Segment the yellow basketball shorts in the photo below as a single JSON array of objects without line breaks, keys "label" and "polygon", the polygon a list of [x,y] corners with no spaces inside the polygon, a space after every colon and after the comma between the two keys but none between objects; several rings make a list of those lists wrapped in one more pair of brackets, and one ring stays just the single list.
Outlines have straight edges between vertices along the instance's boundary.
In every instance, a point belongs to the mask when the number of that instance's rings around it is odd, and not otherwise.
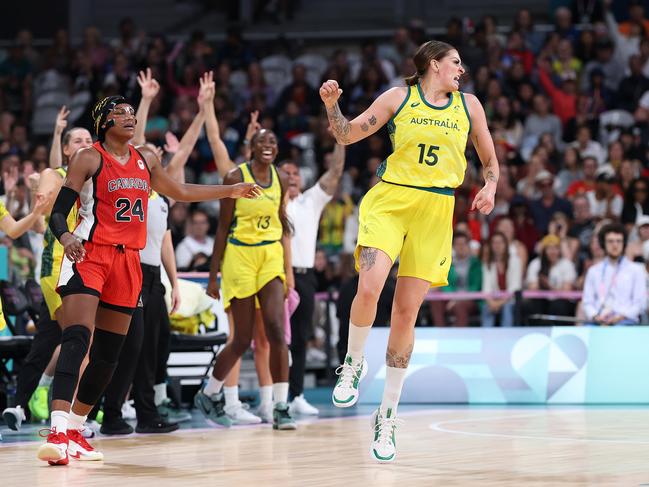
[{"label": "yellow basketball shorts", "polygon": [[232,299],[236,298],[240,299],[255,295],[269,282],[278,277],[285,283],[284,257],[282,244],[278,241],[267,245],[251,246],[236,245],[228,242],[225,251],[221,271],[221,286],[224,309],[228,309]]},{"label": "yellow basketball shorts", "polygon": [[61,307],[62,303],[61,297],[56,290],[58,283],[58,276],[51,276],[47,277],[41,277],[40,283],[44,299],[52,320],[56,320],[55,315],[56,311]]},{"label": "yellow basketball shorts", "polygon": [[376,248],[386,253],[394,263],[399,256],[398,276],[419,278],[430,282],[432,287],[442,286],[446,285],[452,257],[452,226],[454,206],[454,197],[451,190],[441,189],[445,194],[427,190],[396,185],[380,181],[362,199],[359,210],[359,230],[355,258],[358,271],[360,247],[369,247]]}]

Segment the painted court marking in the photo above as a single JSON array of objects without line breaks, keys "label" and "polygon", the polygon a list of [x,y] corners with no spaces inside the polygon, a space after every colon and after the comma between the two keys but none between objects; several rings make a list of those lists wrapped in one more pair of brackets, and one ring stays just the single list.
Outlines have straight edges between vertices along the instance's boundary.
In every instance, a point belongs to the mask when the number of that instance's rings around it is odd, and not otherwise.
[{"label": "painted court marking", "polygon": [[[499,433],[491,433],[467,431],[459,429],[453,429],[445,427],[444,425],[459,425],[469,423],[484,422],[515,419],[525,418],[544,417],[548,415],[538,414],[529,414],[502,416],[483,418],[469,418],[453,420],[445,420],[433,423],[428,428],[438,432],[476,437],[504,438],[511,439],[523,439],[553,441],[576,442],[586,443],[590,442],[597,443],[630,444],[645,445],[649,445],[649,441],[621,439],[587,438],[522,435]],[[563,415],[579,413],[584,413],[580,410],[574,411],[567,411],[560,413]]]}]

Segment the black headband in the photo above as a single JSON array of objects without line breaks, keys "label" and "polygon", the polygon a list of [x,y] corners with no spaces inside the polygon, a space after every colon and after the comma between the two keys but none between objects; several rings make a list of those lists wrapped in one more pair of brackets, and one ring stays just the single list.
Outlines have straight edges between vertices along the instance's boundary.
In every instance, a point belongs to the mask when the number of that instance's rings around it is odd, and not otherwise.
[{"label": "black headband", "polygon": [[112,120],[107,123],[106,122],[108,115],[118,104],[128,104],[127,100],[122,96],[117,95],[106,97],[97,103],[92,110],[92,116],[94,123],[95,132],[101,142],[104,141],[106,132],[114,123]]}]

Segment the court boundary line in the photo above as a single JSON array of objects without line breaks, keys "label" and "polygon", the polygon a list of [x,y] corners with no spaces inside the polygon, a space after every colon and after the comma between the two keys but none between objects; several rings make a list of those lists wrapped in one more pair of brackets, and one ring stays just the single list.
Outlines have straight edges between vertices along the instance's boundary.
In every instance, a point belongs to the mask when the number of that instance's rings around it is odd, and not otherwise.
[{"label": "court boundary line", "polygon": [[[546,414],[526,414],[522,415],[512,415],[473,419],[467,418],[452,420],[445,420],[436,422],[429,425],[429,428],[434,431],[450,434],[458,434],[466,436],[493,438],[522,439],[552,441],[557,441],[587,443],[605,443],[637,445],[649,445],[649,441],[595,438],[583,438],[543,436],[520,435],[501,433],[487,433],[466,431],[446,428],[442,426],[445,425],[492,421],[508,419],[513,419],[537,417],[542,417]],[[584,410],[577,410],[573,411],[562,411],[560,415],[574,414],[584,412]]]}]

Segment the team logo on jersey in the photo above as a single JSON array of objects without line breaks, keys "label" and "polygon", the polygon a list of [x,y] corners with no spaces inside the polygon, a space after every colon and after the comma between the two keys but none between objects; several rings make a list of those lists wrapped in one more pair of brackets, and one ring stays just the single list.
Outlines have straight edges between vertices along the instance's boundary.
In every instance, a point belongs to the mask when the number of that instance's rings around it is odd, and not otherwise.
[{"label": "team logo on jersey", "polygon": [[138,167],[142,170],[146,169],[145,168],[144,163],[141,159],[138,159],[137,162]]},{"label": "team logo on jersey", "polygon": [[413,108],[418,106],[419,104],[420,106],[420,102],[415,102],[410,105]]}]

